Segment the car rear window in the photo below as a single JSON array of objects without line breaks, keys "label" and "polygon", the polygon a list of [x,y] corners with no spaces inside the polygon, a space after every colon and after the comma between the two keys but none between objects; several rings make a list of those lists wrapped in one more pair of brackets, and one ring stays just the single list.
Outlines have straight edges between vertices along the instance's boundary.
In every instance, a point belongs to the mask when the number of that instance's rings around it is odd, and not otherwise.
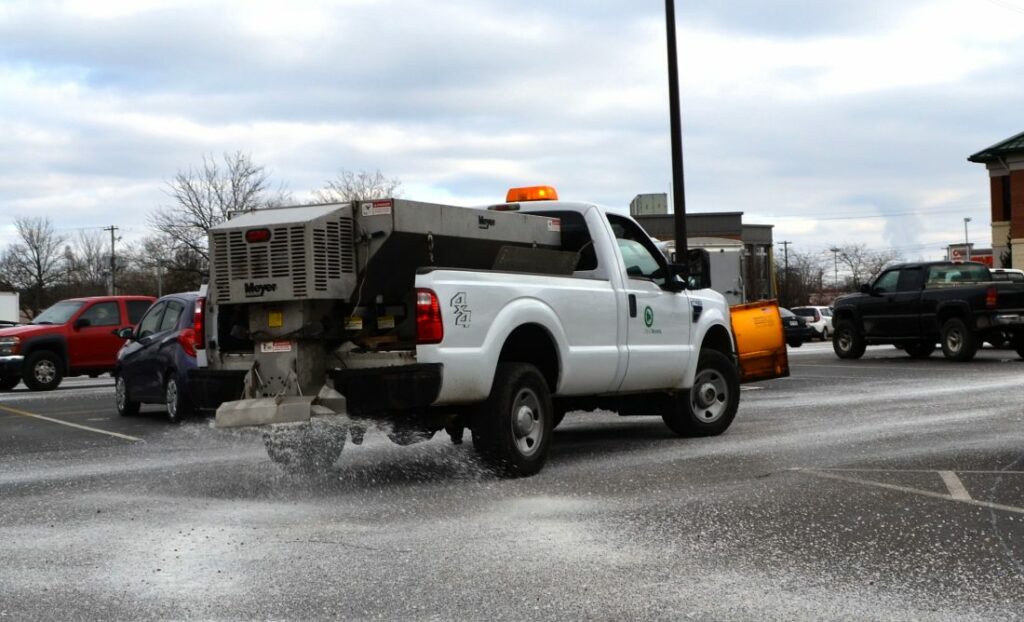
[{"label": "car rear window", "polygon": [[803,308],[801,309],[794,309],[793,312],[797,315],[806,317],[815,318],[816,316],[816,310],[807,308]]}]

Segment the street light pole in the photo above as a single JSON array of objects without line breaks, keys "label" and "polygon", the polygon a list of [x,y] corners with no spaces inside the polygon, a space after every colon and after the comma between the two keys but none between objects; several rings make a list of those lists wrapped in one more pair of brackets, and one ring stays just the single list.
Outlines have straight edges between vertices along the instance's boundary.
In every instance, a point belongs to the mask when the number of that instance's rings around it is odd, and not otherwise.
[{"label": "street light pole", "polygon": [[968,240],[968,224],[972,219],[969,217],[964,217],[965,245],[965,256],[967,261],[971,261],[971,252]]},{"label": "street light pole", "polygon": [[829,249],[833,254],[834,256],[834,287],[838,292],[838,254],[841,250],[837,247],[833,247]]}]

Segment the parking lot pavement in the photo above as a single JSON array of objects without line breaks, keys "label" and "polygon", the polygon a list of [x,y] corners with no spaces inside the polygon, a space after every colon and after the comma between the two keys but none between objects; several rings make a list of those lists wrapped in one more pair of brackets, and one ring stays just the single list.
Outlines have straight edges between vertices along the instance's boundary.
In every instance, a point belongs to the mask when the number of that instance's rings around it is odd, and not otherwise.
[{"label": "parking lot pavement", "polygon": [[[1015,620],[1024,613],[1024,363],[1011,353],[986,349],[970,364],[913,360],[892,348],[871,348],[861,361],[836,360],[827,342],[790,350],[791,378],[745,386],[738,419],[724,436],[708,439],[677,439],[655,418],[620,418],[610,413],[571,413],[556,432],[549,464],[540,475],[523,480],[499,481],[478,469],[469,443],[455,447],[443,438],[401,449],[372,432],[363,446],[346,448],[335,470],[321,479],[285,476],[265,458],[258,433],[214,430],[205,419],[171,427],[152,406],[138,417],[116,417],[110,385],[66,387],[52,394],[0,393],[0,543],[0,605],[0,619],[174,618],[179,619],[446,619]],[[94,432],[26,415],[30,414],[97,428]]]}]

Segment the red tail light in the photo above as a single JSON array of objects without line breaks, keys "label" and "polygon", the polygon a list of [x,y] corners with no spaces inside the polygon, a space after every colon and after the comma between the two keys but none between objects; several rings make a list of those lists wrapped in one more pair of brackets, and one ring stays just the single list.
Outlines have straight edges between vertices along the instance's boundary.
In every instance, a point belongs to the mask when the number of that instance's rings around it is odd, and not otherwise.
[{"label": "red tail light", "polygon": [[996,309],[998,300],[998,292],[996,287],[992,286],[987,289],[986,294],[985,303],[987,309]]},{"label": "red tail light", "polygon": [[185,328],[178,335],[178,341],[185,353],[190,356],[195,357],[196,355],[196,335],[194,329],[190,328]]},{"label": "red tail light", "polygon": [[193,328],[195,335],[195,349],[205,349],[205,298],[200,297],[195,300],[195,310],[193,320]]},{"label": "red tail light", "polygon": [[271,235],[270,229],[253,229],[245,231],[245,240],[249,243],[258,243],[270,241]]},{"label": "red tail light", "polygon": [[442,341],[444,333],[439,301],[436,294],[432,291],[427,289],[416,289],[417,344],[434,344]]},{"label": "red tail light", "polygon": [[178,341],[185,353],[190,356],[195,357],[197,350],[204,349],[204,315],[205,298],[197,298],[195,302],[195,311],[193,317],[193,327],[182,329],[178,336]]}]

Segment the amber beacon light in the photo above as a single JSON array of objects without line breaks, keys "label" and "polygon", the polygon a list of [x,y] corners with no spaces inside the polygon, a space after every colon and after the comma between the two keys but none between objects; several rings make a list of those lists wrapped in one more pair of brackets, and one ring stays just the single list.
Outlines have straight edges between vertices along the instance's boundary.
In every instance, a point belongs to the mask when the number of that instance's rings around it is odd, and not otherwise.
[{"label": "amber beacon light", "polygon": [[556,189],[550,186],[529,186],[529,187],[510,188],[506,196],[506,203],[534,201],[553,200],[558,200],[558,195]]}]

